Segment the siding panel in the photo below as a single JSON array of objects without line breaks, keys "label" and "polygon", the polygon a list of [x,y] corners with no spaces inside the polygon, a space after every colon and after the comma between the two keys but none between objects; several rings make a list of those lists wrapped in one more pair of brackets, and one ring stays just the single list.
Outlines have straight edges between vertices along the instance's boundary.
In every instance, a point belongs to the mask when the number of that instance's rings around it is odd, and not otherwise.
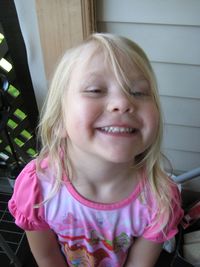
[{"label": "siding panel", "polygon": [[123,4],[121,0],[97,0],[97,17],[98,21],[117,22],[126,22],[149,23],[167,24],[188,25],[200,25],[200,6],[198,0],[175,0],[177,1],[171,0],[166,1],[156,0],[144,0],[140,1],[136,0],[123,0]]},{"label": "siding panel", "polygon": [[171,162],[174,169],[174,173],[181,173],[199,167],[200,159],[200,153],[195,153],[186,151],[172,150],[168,149],[163,151],[165,154]]},{"label": "siding panel", "polygon": [[190,127],[174,125],[167,125],[169,124],[165,125],[164,134],[164,142],[163,146],[167,149],[172,149],[186,151],[195,152],[199,152],[200,154],[200,140],[199,142],[200,136],[200,128],[194,127]]},{"label": "siding panel", "polygon": [[200,100],[170,97],[162,97],[161,95],[161,103],[163,108],[165,123],[172,124],[189,126],[194,127],[199,127],[200,125],[200,115],[199,117],[200,111]]},{"label": "siding panel", "polygon": [[98,23],[98,27],[99,31],[106,32],[111,32],[117,34],[122,35],[136,41],[145,51],[149,57],[151,61],[173,63],[185,64],[200,65],[200,50],[198,44],[200,44],[200,27],[187,27],[169,26],[145,24],[117,23],[107,23]]},{"label": "siding panel", "polygon": [[152,63],[157,78],[159,90],[159,94],[167,96],[166,95],[170,96],[194,98],[200,99],[200,66],[183,65],[177,64]]}]

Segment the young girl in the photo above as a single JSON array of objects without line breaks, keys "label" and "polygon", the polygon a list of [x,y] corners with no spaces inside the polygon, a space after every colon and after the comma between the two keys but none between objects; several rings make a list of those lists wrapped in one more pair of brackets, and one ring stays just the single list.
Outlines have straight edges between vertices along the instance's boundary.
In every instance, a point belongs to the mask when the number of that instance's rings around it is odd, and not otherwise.
[{"label": "young girl", "polygon": [[152,69],[146,55],[138,45],[128,39],[109,34],[96,33],[77,47],[67,52],[59,64],[54,76],[40,124],[40,134],[42,142],[42,149],[37,159],[30,162],[17,178],[13,196],[9,203],[9,208],[16,220],[16,224],[25,230],[33,254],[40,267],[88,266],[99,267],[153,267],[161,251],[163,242],[173,237],[177,232],[177,226],[183,214],[179,201],[179,195],[176,187],[162,168],[160,148],[162,132],[162,121],[156,83]]}]

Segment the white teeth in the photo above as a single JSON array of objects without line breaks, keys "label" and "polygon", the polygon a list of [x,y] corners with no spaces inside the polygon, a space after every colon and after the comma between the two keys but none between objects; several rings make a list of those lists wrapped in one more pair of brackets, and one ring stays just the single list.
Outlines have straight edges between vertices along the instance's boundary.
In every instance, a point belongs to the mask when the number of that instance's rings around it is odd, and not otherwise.
[{"label": "white teeth", "polygon": [[133,133],[134,131],[134,129],[132,128],[116,127],[110,126],[112,127],[102,127],[101,130],[102,130],[109,133]]}]

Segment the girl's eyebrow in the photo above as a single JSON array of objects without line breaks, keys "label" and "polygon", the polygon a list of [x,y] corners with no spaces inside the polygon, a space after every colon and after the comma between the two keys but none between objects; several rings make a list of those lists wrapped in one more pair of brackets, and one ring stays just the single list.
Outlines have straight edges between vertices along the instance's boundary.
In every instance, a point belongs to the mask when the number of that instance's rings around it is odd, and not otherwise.
[{"label": "girl's eyebrow", "polygon": [[151,91],[151,87],[149,81],[143,77],[142,78],[133,80],[132,84],[129,84],[129,87],[133,89],[133,88],[137,88],[139,89],[140,87],[140,90],[145,90],[147,93],[147,91]]},{"label": "girl's eyebrow", "polygon": [[102,81],[102,76],[99,75],[95,72],[90,72],[85,75],[84,76],[80,83],[81,87],[84,88],[94,85],[92,84],[96,82]]},{"label": "girl's eyebrow", "polygon": [[131,78],[136,81],[140,81],[143,80],[148,82],[147,78],[142,74],[141,74],[134,76],[133,74],[129,77],[133,77]]},{"label": "girl's eyebrow", "polygon": [[136,84],[141,84],[145,85],[149,87],[150,85],[149,81],[143,76],[139,76],[141,77],[133,77],[133,78],[128,80],[129,86]]},{"label": "girl's eyebrow", "polygon": [[93,72],[89,72],[84,76],[83,80],[83,84],[87,83],[88,82],[92,82],[98,79],[102,79],[103,75],[99,74],[101,73]]},{"label": "girl's eyebrow", "polygon": [[93,77],[91,78],[96,77],[94,78],[101,76],[100,72],[99,74],[98,71],[88,71],[86,74],[86,76]]},{"label": "girl's eyebrow", "polygon": [[144,82],[148,84],[149,86],[149,82],[145,77],[142,77],[135,79],[134,82]]}]

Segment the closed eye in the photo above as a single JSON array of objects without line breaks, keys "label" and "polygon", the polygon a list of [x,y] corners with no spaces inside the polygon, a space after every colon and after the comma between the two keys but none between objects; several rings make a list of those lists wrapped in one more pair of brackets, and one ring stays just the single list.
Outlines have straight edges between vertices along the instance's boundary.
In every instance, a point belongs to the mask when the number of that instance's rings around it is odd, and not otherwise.
[{"label": "closed eye", "polygon": [[133,85],[132,86],[129,90],[130,95],[131,95],[136,98],[143,98],[151,96],[151,92],[148,82],[145,80],[137,80],[139,81],[134,81]]},{"label": "closed eye", "polygon": [[92,89],[89,89],[84,92],[89,93],[98,93],[96,94],[101,93],[102,93],[102,89],[96,88]]},{"label": "closed eye", "polygon": [[100,97],[105,95],[106,93],[106,89],[102,88],[94,87],[95,88],[91,87],[87,87],[89,88],[85,88],[85,90],[83,90],[84,95],[88,96],[89,97]]},{"label": "closed eye", "polygon": [[130,91],[130,95],[134,96],[132,97],[140,98],[149,96],[151,95],[147,92],[137,91]]},{"label": "closed eye", "polygon": [[140,90],[136,91],[130,90],[129,93],[130,95],[136,98],[141,99],[151,96],[151,92],[150,94],[149,90]]}]

